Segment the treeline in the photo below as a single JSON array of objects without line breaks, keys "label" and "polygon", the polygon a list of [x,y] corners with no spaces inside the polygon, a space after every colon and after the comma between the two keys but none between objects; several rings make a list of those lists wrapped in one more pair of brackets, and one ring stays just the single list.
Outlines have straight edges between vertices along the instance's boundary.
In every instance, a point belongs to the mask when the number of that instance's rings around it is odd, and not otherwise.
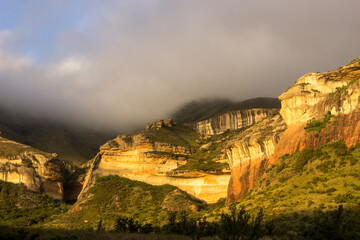
[{"label": "treeline", "polygon": [[[147,234],[151,233],[164,234],[175,234],[188,236],[194,239],[200,239],[204,237],[218,236],[221,240],[235,240],[242,239],[255,240],[266,234],[266,235],[271,233],[271,229],[265,228],[262,223],[263,219],[263,212],[261,209],[256,216],[252,216],[242,207],[238,208],[234,205],[229,205],[229,213],[222,213],[219,220],[210,222],[204,217],[198,219],[190,218],[188,212],[184,211],[176,212],[177,211],[168,212],[168,223],[160,227],[148,223],[142,224],[130,217],[121,217],[117,218],[114,230],[115,232],[134,233],[142,233]],[[98,226],[98,230],[101,230],[101,221]]]},{"label": "treeline", "polygon": [[263,221],[264,214],[261,209],[257,214],[252,216],[249,212],[242,207],[237,208],[235,205],[229,205],[229,212],[221,214],[219,220],[210,222],[204,217],[197,219],[189,218],[187,211],[175,212],[168,212],[168,223],[160,227],[149,224],[142,224],[132,218],[124,217],[119,217],[116,221],[114,232],[133,233],[142,233],[147,234],[151,233],[160,234],[175,234],[188,236],[195,240],[198,240],[204,237],[217,237],[222,240],[255,240],[265,237],[269,237],[273,239],[284,239],[311,240],[315,239],[342,240],[347,240],[360,239],[360,236],[355,222],[348,221],[344,215],[343,205],[339,205],[337,210],[325,212],[319,212],[307,221],[300,221],[289,229],[276,229],[276,221]]}]

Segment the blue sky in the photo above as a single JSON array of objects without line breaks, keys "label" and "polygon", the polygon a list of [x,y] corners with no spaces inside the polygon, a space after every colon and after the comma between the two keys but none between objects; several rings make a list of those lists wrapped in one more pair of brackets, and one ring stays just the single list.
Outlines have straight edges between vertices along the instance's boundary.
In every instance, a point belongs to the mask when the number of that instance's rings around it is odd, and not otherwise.
[{"label": "blue sky", "polygon": [[6,0],[0,0],[0,30],[10,30],[22,32],[20,41],[22,42],[21,47],[22,54],[27,55],[31,55],[35,60],[39,60],[50,52],[53,45],[58,35],[67,30],[76,28],[77,25],[81,23],[84,17],[84,13],[81,2],[76,0],[72,1],[49,1],[27,0],[22,1]]}]

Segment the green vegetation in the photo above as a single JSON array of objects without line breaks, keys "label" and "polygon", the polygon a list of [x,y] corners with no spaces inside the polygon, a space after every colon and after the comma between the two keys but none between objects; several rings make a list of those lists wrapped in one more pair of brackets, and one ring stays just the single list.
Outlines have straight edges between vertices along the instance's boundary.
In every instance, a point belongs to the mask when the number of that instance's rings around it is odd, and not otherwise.
[{"label": "green vegetation", "polygon": [[224,169],[229,169],[229,167],[228,163],[223,163],[217,162],[210,160],[190,160],[184,165],[179,167],[174,171],[179,170],[195,170],[207,172],[220,172]]},{"label": "green vegetation", "polygon": [[330,119],[334,117],[329,110],[325,115],[324,113],[324,119],[321,121],[318,120],[308,121],[304,129],[307,131],[305,132],[315,132],[319,133],[321,130],[325,128],[328,123],[331,123]]},{"label": "green vegetation", "polygon": [[114,219],[121,217],[130,217],[134,218],[142,223],[151,223],[157,225],[163,224],[166,215],[167,209],[177,210],[184,209],[202,209],[203,203],[197,200],[192,199],[189,195],[175,187],[170,185],[155,186],[138,181],[134,181],[114,175],[98,178],[94,186],[89,190],[84,198],[73,207],[73,210],[66,214],[60,219],[58,219],[51,224],[53,226],[62,226],[72,229],[86,229],[88,228],[95,229],[101,219],[103,228],[107,230],[113,229],[115,224]]},{"label": "green vegetation", "polygon": [[182,146],[190,148],[195,148],[199,147],[195,140],[198,140],[198,134],[191,128],[182,124],[178,124],[172,127],[165,127],[158,129],[150,129],[143,131],[143,134],[148,137],[151,141],[156,142],[160,142],[169,143],[169,144]]},{"label": "green vegetation", "polygon": [[[186,164],[176,169],[177,170],[195,170],[207,172],[218,172],[224,169],[228,169],[229,167],[227,163],[216,162],[216,159],[223,155],[223,150],[226,144],[226,140],[244,130],[225,131],[225,133],[212,136],[207,139],[200,140],[199,135],[191,128],[182,124],[178,124],[170,128],[166,127],[158,129],[150,129],[142,132],[154,142],[163,142],[175,145],[183,146],[189,148],[193,153],[189,155],[177,154],[155,151],[150,152],[147,154],[152,154],[160,156],[170,156],[177,159],[181,158],[189,160]],[[210,142],[213,143],[210,149],[206,151],[199,150],[200,146]]]},{"label": "green vegetation", "polygon": [[50,220],[54,215],[63,213],[67,211],[68,207],[64,204],[45,195],[27,190],[23,184],[16,184],[0,181],[0,226],[29,226],[43,223]]},{"label": "green vegetation", "polygon": [[[353,159],[360,160],[360,144],[347,149],[344,140],[329,143],[316,149],[306,149],[291,155],[286,155],[280,158],[280,164],[270,166],[266,172],[266,176],[259,180],[258,185],[243,199],[236,204],[244,206],[251,212],[258,210],[260,207],[264,209],[265,221],[272,221],[276,224],[275,231],[278,236],[284,235],[284,239],[288,239],[292,231],[297,232],[298,239],[311,239],[309,234],[314,232],[317,229],[319,237],[314,239],[336,239],[326,237],[335,234],[328,229],[329,225],[334,224],[333,215],[341,211],[342,218],[342,222],[336,231],[344,238],[335,238],[338,239],[357,239],[355,238],[346,238],[346,231],[349,231],[349,236],[353,236],[360,233],[360,221],[356,216],[360,211],[359,207],[360,195],[360,174],[357,172],[360,167],[359,162]],[[354,226],[359,226],[354,230],[348,230],[346,227],[349,222]],[[338,209],[340,204],[343,205],[343,209]],[[325,220],[329,220],[326,224]]]},{"label": "green vegetation", "polygon": [[333,96],[338,98],[352,85],[360,79],[360,76],[350,81],[348,84],[341,87],[337,87],[335,92],[329,93],[330,96]]},{"label": "green vegetation", "polygon": [[0,156],[3,157],[14,157],[23,153],[27,151],[30,151],[35,153],[40,154],[47,156],[50,156],[50,154],[39,150],[29,146],[22,144],[17,143],[12,141],[9,141],[5,139],[0,137]]}]

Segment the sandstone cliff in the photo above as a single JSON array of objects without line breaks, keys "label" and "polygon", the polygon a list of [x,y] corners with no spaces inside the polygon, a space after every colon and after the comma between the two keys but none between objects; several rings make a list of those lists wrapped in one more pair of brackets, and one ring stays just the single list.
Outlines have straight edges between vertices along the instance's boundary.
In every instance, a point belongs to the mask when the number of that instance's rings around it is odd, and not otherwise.
[{"label": "sandstone cliff", "polygon": [[[226,152],[229,160],[232,173],[230,181],[227,202],[235,201],[245,196],[250,189],[254,187],[258,179],[262,176],[269,165],[279,163],[279,158],[285,154],[291,154],[305,148],[314,148],[335,140],[344,139],[348,147],[360,142],[360,79],[360,59],[356,59],[347,65],[325,73],[309,73],[299,79],[279,97],[282,106],[280,112],[281,118],[271,120],[267,119],[249,128],[238,136],[239,140],[230,142]],[[271,130],[265,139],[262,135],[266,131],[267,126]]]},{"label": "sandstone cliff", "polygon": [[[282,102],[281,114],[288,127],[276,148],[272,161],[276,164],[277,158],[287,153],[293,153],[304,148],[312,148],[320,146],[330,141],[344,139],[347,145],[350,146],[360,142],[360,108],[360,83],[359,79],[360,75],[360,58],[344,66],[335,70],[324,73],[311,73],[302,77],[289,89],[279,97]],[[325,123],[323,115],[329,112],[331,119],[329,123]],[[315,124],[320,126],[312,130],[307,126],[311,126]],[[309,130],[305,130],[306,126]]]},{"label": "sandstone cliff", "polygon": [[28,189],[39,192],[43,192],[56,199],[63,199],[63,180],[64,182],[63,173],[63,163],[57,159],[57,155],[44,152],[33,148],[29,146],[5,139],[5,138],[0,137],[0,180],[16,183],[23,183]]},{"label": "sandstone cliff", "polygon": [[233,111],[202,121],[195,123],[194,127],[196,131],[200,134],[205,135],[213,135],[222,133],[228,130],[234,130],[239,129],[250,126],[256,123],[269,116],[275,109],[260,109],[254,108],[256,109],[249,109],[243,110]]},{"label": "sandstone cliff", "polygon": [[147,130],[133,135],[122,135],[108,142],[101,147],[99,153],[93,160],[86,178],[83,190],[79,197],[82,198],[84,194],[94,183],[98,177],[114,174],[134,180],[142,181],[154,185],[170,184],[177,187],[196,197],[204,200],[208,202],[215,202],[220,198],[226,197],[227,192],[226,190],[230,176],[227,172],[214,174],[207,172],[193,170],[181,171],[174,171],[179,167],[184,165],[188,162],[190,155],[196,151],[195,142],[195,137],[197,140],[197,134],[189,128],[175,127],[156,123],[148,125]]},{"label": "sandstone cliff", "polygon": [[275,116],[267,118],[249,128],[242,132],[228,143],[226,151],[226,155],[229,161],[231,170],[231,176],[228,188],[227,203],[240,199],[245,196],[249,190],[253,188],[259,179],[264,173],[268,165],[269,157],[274,153],[275,147],[279,141],[282,134],[286,127],[280,115],[276,114]]}]

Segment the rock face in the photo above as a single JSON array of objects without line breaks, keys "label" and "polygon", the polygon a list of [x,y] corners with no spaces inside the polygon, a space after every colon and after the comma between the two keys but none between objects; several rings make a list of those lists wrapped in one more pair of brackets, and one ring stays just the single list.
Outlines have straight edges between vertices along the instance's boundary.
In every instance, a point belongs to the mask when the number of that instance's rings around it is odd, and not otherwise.
[{"label": "rock face", "polygon": [[232,140],[228,145],[226,150],[226,154],[230,164],[231,172],[231,176],[228,188],[227,203],[235,201],[245,196],[249,190],[253,188],[259,179],[264,173],[268,164],[269,157],[273,154],[276,146],[279,141],[282,134],[286,127],[280,115],[278,114],[272,118],[268,118],[254,125],[238,135],[236,139]]},{"label": "rock face", "polygon": [[227,192],[226,190],[229,179],[229,174],[213,174],[195,171],[173,171],[173,170],[186,163],[186,157],[193,152],[190,148],[178,145],[173,145],[163,142],[156,142],[152,141],[142,133],[132,135],[125,135],[119,136],[115,139],[108,142],[100,148],[99,154],[94,158],[91,166],[86,178],[83,190],[79,197],[81,198],[84,194],[94,183],[98,177],[114,174],[134,180],[142,181],[154,185],[170,184],[177,187],[196,197],[209,202],[215,202],[220,198],[226,197]]},{"label": "rock face", "polygon": [[360,75],[360,60],[358,58],[349,64],[336,70],[323,73],[311,73],[307,74],[296,81],[295,84],[282,94],[279,98],[281,101],[282,107],[280,112],[285,122],[288,126],[306,122],[314,118],[319,118],[323,117],[323,114],[330,110],[333,115],[344,114],[348,114],[354,110],[358,109],[360,96],[359,81],[355,81]]},{"label": "rock face", "polygon": [[[229,144],[226,152],[229,160],[232,172],[227,199],[228,203],[239,199],[245,196],[249,189],[253,188],[257,181],[264,173],[269,164],[277,164],[280,157],[287,153],[291,154],[305,148],[315,148],[328,142],[343,139],[349,147],[360,142],[360,79],[360,57],[345,66],[326,73],[309,73],[297,80],[294,85],[287,90],[279,97],[282,106],[280,113],[283,120],[279,118],[272,121],[264,120],[239,134],[239,140]],[[303,129],[316,121],[322,126],[312,131]],[[265,138],[260,135],[266,131],[266,126],[272,126],[272,131]],[[324,114],[331,113],[331,123],[324,123]],[[263,129],[259,126],[263,123]]]},{"label": "rock face", "polygon": [[250,109],[234,111],[230,112],[202,121],[195,123],[194,127],[196,131],[200,134],[205,135],[213,135],[222,133],[228,130],[234,130],[239,129],[250,126],[256,123],[269,116],[275,109],[254,109]]},{"label": "rock face", "polygon": [[[329,141],[344,139],[347,145],[350,146],[360,142],[359,131],[360,133],[360,104],[360,59],[356,59],[347,65],[330,72],[322,73],[311,73],[304,76],[297,81],[289,90],[282,94],[279,98],[282,102],[282,107],[280,112],[288,126],[288,128],[281,139],[277,147],[272,161],[276,164],[277,158],[287,153],[293,153],[304,148],[314,148],[322,145]],[[326,124],[320,132],[312,131],[305,132],[306,124],[315,120],[322,121],[326,112],[330,112],[333,117],[330,124]]]},{"label": "rock face", "polygon": [[0,180],[16,183],[23,183],[28,189],[39,192],[43,192],[56,199],[63,200],[63,163],[57,159],[57,155],[55,154],[46,153],[23,144],[8,140],[4,138],[0,137]]},{"label": "rock face", "polygon": [[167,119],[163,120],[161,119],[159,120],[158,120],[153,123],[146,124],[145,128],[147,129],[145,130],[152,129],[159,129],[166,126],[167,127],[171,127],[175,125],[176,124],[173,119]]}]

